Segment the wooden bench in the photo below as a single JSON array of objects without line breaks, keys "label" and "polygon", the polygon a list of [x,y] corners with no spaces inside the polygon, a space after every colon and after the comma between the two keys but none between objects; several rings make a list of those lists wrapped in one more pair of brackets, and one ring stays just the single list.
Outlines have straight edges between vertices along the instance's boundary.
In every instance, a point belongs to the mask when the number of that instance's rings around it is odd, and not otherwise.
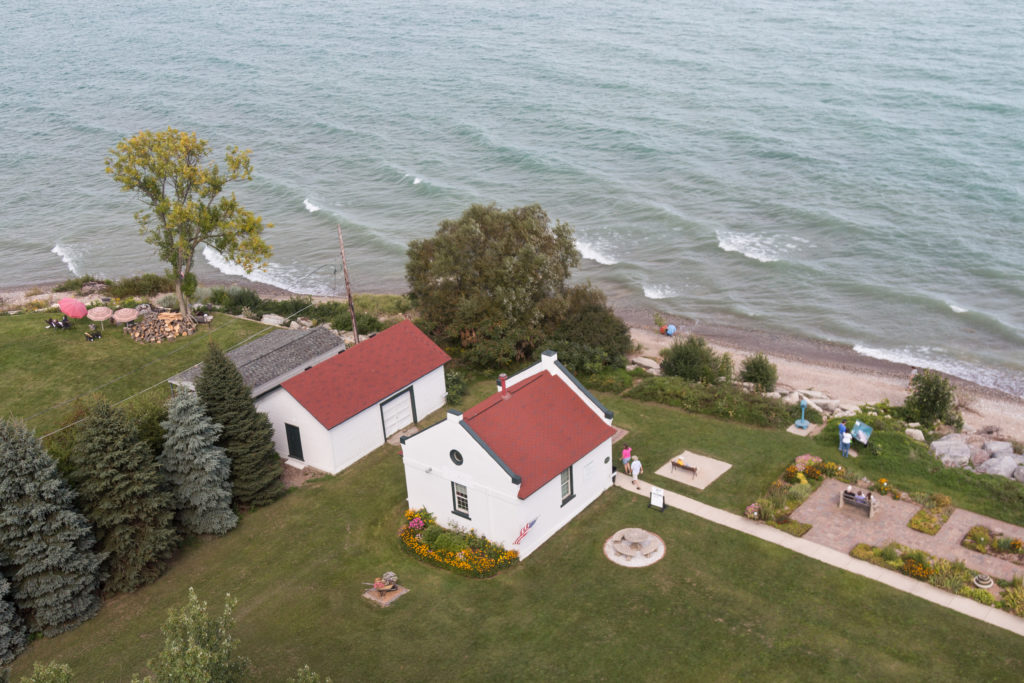
[{"label": "wooden bench", "polygon": [[671,459],[671,473],[678,469],[690,471],[695,479],[699,469],[693,465],[688,465],[680,458]]},{"label": "wooden bench", "polygon": [[858,498],[858,494],[850,490],[843,490],[841,494],[839,501],[838,507],[841,508],[845,505],[852,505],[857,507],[861,507],[867,510],[869,519],[872,517],[877,508],[878,500],[873,495],[867,494],[867,498]]}]

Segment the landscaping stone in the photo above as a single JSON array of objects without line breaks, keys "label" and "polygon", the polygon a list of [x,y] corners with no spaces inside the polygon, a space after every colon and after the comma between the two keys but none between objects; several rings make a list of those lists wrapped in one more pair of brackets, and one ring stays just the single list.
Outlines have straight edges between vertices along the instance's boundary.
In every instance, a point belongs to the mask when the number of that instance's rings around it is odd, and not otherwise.
[{"label": "landscaping stone", "polygon": [[275,314],[264,314],[261,319],[260,322],[267,325],[283,326],[285,323],[285,317]]},{"label": "landscaping stone", "polygon": [[799,404],[801,400],[801,396],[798,392],[794,391],[782,397],[782,399],[786,404],[791,405],[795,405]]},{"label": "landscaping stone", "polygon": [[923,433],[920,429],[908,427],[905,431],[905,434],[909,437],[915,440],[920,442],[924,442],[925,438]]},{"label": "landscaping stone", "polygon": [[654,360],[641,356],[639,356],[632,359],[632,362],[636,365],[646,369],[660,372],[660,363]]},{"label": "landscaping stone", "polygon": [[830,413],[833,413],[838,410],[840,404],[838,400],[832,399],[824,399],[820,400],[816,400],[817,405],[822,409]]},{"label": "landscaping stone", "polygon": [[1024,465],[1017,467],[1013,472],[1011,476],[1015,480],[1024,483]]},{"label": "landscaping stone", "polygon": [[974,468],[977,468],[985,462],[990,459],[991,455],[982,448],[972,448],[970,460],[971,464]]},{"label": "landscaping stone", "polygon": [[830,399],[828,395],[822,392],[811,390],[806,390],[801,392],[808,400],[825,400]]},{"label": "landscaping stone", "polygon": [[994,456],[1013,453],[1013,444],[1008,441],[985,441],[983,445],[984,449]]},{"label": "landscaping stone", "polygon": [[1016,469],[1020,466],[1012,456],[1002,455],[1003,456],[992,457],[981,465],[978,469],[979,472],[1010,478]]},{"label": "landscaping stone", "polygon": [[966,442],[966,437],[960,434],[951,434],[931,443],[930,447],[933,452],[942,462],[945,467],[964,467],[970,461],[971,455],[971,449]]}]

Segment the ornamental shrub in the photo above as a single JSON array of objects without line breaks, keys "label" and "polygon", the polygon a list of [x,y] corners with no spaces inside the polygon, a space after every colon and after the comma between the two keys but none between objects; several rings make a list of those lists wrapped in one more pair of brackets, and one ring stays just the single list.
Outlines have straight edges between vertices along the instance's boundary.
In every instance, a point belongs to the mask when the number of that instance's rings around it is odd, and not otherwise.
[{"label": "ornamental shrub", "polygon": [[963,585],[955,592],[959,595],[969,598],[986,605],[994,606],[998,602],[989,591],[970,585]]},{"label": "ornamental shrub", "polygon": [[777,382],[777,368],[764,353],[759,353],[744,359],[741,367],[740,376],[741,381],[752,383],[762,392],[769,392],[773,391]]},{"label": "ornamental shrub", "polygon": [[962,545],[978,552],[986,553],[988,551],[992,541],[989,530],[985,526],[977,525],[970,529],[963,540]]},{"label": "ornamental shrub", "polygon": [[1016,585],[1005,590],[1002,596],[1002,603],[1004,608],[1018,616],[1024,617],[1024,585]]},{"label": "ornamental shrub", "polygon": [[904,407],[908,419],[928,424],[938,421],[960,430],[963,426],[963,419],[957,406],[954,389],[951,383],[937,372],[926,370],[912,377],[910,394],[906,399]]},{"label": "ornamental shrub", "polygon": [[933,585],[951,592],[956,592],[973,578],[974,574],[962,561],[952,562],[942,558],[936,558],[932,565],[934,572],[928,581]]},{"label": "ornamental shrub", "polygon": [[689,336],[682,342],[677,341],[670,347],[662,352],[663,358],[660,369],[664,375],[681,377],[689,381],[707,384],[718,384],[732,377],[732,360],[728,353],[717,355],[703,337]]}]

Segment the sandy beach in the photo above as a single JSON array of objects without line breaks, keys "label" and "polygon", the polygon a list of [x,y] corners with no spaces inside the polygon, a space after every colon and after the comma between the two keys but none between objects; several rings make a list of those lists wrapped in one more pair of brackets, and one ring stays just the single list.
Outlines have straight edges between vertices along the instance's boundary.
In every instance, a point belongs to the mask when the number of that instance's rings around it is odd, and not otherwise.
[{"label": "sandy beach", "polygon": [[[729,351],[737,367],[748,354],[764,352],[778,368],[779,389],[813,390],[822,392],[850,407],[886,400],[900,406],[906,397],[911,367],[863,356],[841,345],[753,330],[714,325],[666,316],[664,321],[677,327],[676,337],[669,337],[655,330],[653,310],[617,307],[616,312],[628,325],[639,356],[660,361],[659,352],[687,334],[703,335],[718,352]],[[1001,438],[1024,442],[1024,400],[1013,396],[954,377],[949,377],[956,387],[968,433],[989,426],[999,426]],[[58,281],[38,284],[0,288],[0,309],[15,309],[31,298],[55,302],[66,295],[51,291]],[[296,295],[286,290],[236,277],[227,277],[203,281],[204,286],[240,286],[254,289],[262,298],[288,298]],[[314,297],[325,300],[331,297]]]}]

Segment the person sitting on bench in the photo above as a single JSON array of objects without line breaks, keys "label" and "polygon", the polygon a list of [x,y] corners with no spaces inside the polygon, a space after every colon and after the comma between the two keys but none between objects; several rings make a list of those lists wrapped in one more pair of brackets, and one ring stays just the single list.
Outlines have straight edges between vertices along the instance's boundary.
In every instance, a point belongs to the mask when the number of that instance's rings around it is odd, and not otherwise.
[{"label": "person sitting on bench", "polygon": [[855,496],[856,502],[860,504],[866,504],[868,500],[864,493],[862,491],[858,491]]}]

